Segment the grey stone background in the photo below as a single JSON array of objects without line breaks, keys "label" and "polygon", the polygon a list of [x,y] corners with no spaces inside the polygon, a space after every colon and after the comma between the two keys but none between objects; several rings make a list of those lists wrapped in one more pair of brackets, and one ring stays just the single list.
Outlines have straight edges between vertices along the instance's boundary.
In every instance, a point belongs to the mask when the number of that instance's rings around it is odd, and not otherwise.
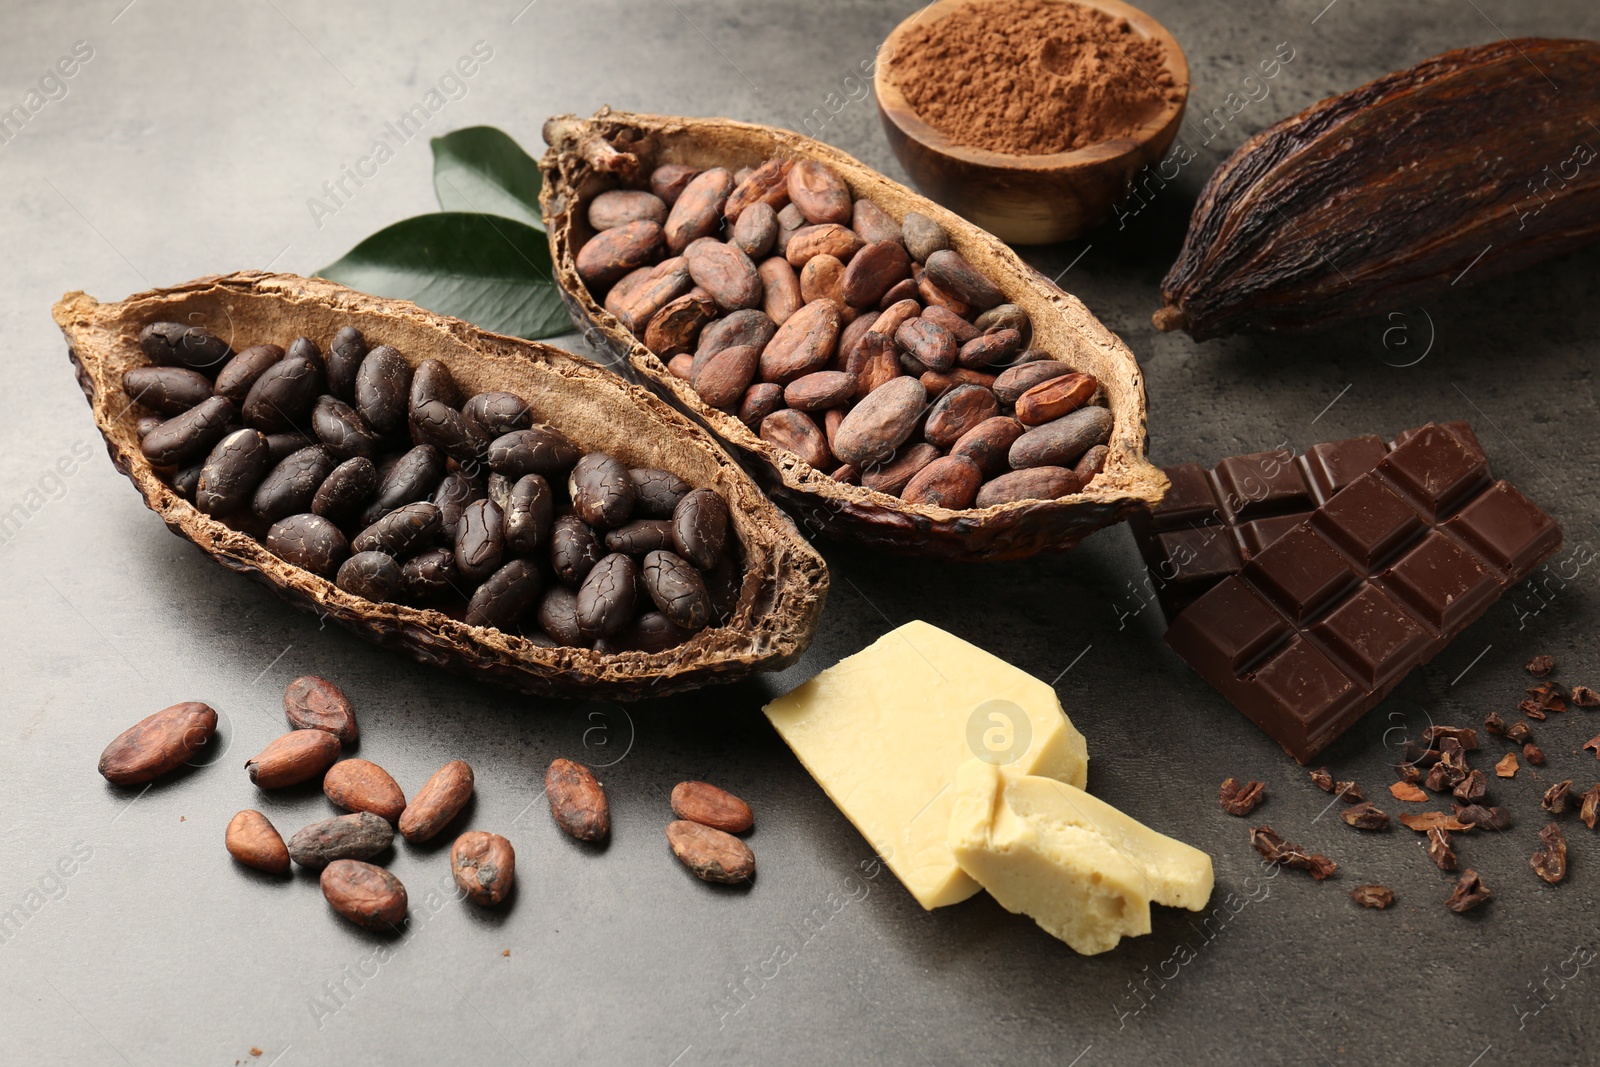
[{"label": "grey stone background", "polygon": [[[1465,919],[1442,909],[1449,885],[1408,830],[1358,836],[1278,750],[1163,649],[1155,611],[1139,611],[1137,559],[1125,529],[1106,530],[1066,556],[959,568],[824,545],[835,579],[823,627],[805,660],[781,676],[642,706],[539,702],[428,670],[298,614],[166,532],[107,462],[47,311],[70,288],[108,299],[218,271],[257,266],[311,273],[387,222],[433,209],[429,148],[420,135],[332,214],[317,220],[307,203],[480,40],[494,55],[424,131],[494,123],[538,154],[544,117],[603,105],[801,126],[898,178],[873,107],[843,79],[915,4],[837,0],[333,5],[287,0],[196,5],[156,0],[4,3],[0,10],[0,110],[19,102],[80,41],[94,54],[0,151],[0,305],[8,416],[0,422],[0,510],[28,509],[0,544],[0,914],[0,1062],[97,1064],[362,1063],[956,1063],[1167,1064],[1593,1061],[1600,868],[1592,834],[1566,815],[1573,855],[1567,884],[1546,887],[1528,869],[1544,786],[1570,775],[1578,792],[1600,776],[1581,742],[1600,729],[1592,711],[1535,724],[1551,765],[1491,789],[1519,818],[1513,831],[1457,841],[1497,897]],[[1148,3],[1184,44],[1193,72],[1192,116],[1211,112],[1285,41],[1295,56],[1128,225],[1028,255],[1125,337],[1148,369],[1152,457],[1171,463],[1467,417],[1497,467],[1564,522],[1566,575],[1503,602],[1327,754],[1329,765],[1385,804],[1395,744],[1427,725],[1515,711],[1530,654],[1553,653],[1561,682],[1600,684],[1595,569],[1597,249],[1572,255],[1507,281],[1313,338],[1209,342],[1153,334],[1147,320],[1202,180],[1245,136],[1315,101],[1448,48],[1523,34],[1600,35],[1600,10],[1585,2],[1304,0]],[[927,915],[897,885],[765,724],[759,705],[900,623],[920,616],[1053,681],[1091,748],[1094,792],[1215,856],[1218,889],[1206,916],[1160,909],[1152,935],[1085,959],[983,898]],[[331,917],[310,877],[277,882],[236,868],[221,845],[232,812],[259,806],[286,832],[327,812],[314,790],[259,796],[239,765],[281,730],[281,687],[307,671],[340,681],[363,715],[361,755],[384,764],[410,792],[448,758],[469,758],[479,778],[470,824],[508,834],[519,852],[521,884],[513,906],[487,914],[449,898],[446,847],[398,850],[391,866],[412,890],[412,922],[402,940],[378,941]],[[665,850],[666,791],[691,775],[715,779],[754,804],[760,875],[748,892],[722,892],[694,881]],[[110,789],[93,771],[101,746],[134,719],[180,699],[206,699],[224,715],[212,763],[145,792]],[[602,765],[614,807],[615,839],[597,855],[558,834],[538,797],[543,766],[559,754]],[[1332,882],[1264,871],[1214,793],[1228,774],[1265,780],[1271,798],[1258,817],[1341,864]],[[1345,892],[1364,881],[1390,884],[1399,902],[1383,914],[1355,908]]]}]

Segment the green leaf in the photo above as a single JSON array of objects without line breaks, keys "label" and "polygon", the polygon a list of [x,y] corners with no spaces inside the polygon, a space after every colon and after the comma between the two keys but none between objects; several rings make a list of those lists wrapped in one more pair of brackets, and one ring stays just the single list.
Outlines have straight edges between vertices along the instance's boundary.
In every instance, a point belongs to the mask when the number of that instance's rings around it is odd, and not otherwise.
[{"label": "green leaf", "polygon": [[519,221],[483,214],[450,212],[417,216],[394,224],[365,239],[338,261],[320,270],[318,275],[377,296],[411,300],[427,310],[460,318],[492,331],[530,338],[548,337],[573,331],[572,323],[558,296],[546,236]]},{"label": "green leaf", "polygon": [[542,179],[537,164],[511,137],[494,127],[482,126],[457,130],[431,141],[434,157],[434,184],[441,208],[448,212],[468,212],[497,215],[518,220],[538,230],[543,230],[539,201]]}]

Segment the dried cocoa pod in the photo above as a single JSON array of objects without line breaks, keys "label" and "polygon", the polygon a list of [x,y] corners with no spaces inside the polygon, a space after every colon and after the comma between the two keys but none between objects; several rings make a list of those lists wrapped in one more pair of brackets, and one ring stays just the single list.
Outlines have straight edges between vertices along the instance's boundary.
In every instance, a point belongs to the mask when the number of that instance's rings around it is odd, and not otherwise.
[{"label": "dried cocoa pod", "polygon": [[122,733],[107,746],[100,758],[98,770],[109,782],[120,785],[143,784],[180,767],[208,742],[216,728],[218,719],[215,710],[200,702],[183,702],[154,713]]},{"label": "dried cocoa pod", "polygon": [[589,768],[568,759],[558,758],[549,765],[545,778],[545,786],[553,817],[559,826],[570,835],[582,841],[599,841],[609,834],[609,807],[603,788]]},{"label": "dried cocoa pod", "polygon": [[1592,41],[1524,38],[1451,51],[1314,105],[1247,140],[1209,179],[1197,203],[1177,261],[1162,283],[1164,305],[1152,318],[1158,329],[1185,329],[1196,341],[1241,332],[1308,332],[1349,319],[1439,298],[1459,281],[1484,282],[1600,238],[1600,167],[1594,166],[1594,116],[1600,112],[1600,45]]}]

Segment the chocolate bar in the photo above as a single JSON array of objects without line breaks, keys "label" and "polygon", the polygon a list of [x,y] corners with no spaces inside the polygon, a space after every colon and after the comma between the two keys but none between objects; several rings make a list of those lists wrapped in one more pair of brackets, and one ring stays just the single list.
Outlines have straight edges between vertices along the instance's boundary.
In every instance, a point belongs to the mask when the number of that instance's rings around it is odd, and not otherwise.
[{"label": "chocolate bar", "polygon": [[[1412,668],[1428,661],[1561,545],[1561,531],[1555,521],[1505,481],[1492,481],[1484,453],[1468,429],[1430,424],[1401,437],[1361,474],[1345,475],[1383,445],[1374,437],[1339,443],[1330,452],[1308,451],[1305,464],[1282,463],[1243,504],[1222,497],[1219,538],[1246,544],[1249,524],[1295,514],[1292,471],[1310,484],[1297,499],[1315,499],[1316,506],[1289,529],[1258,538],[1234,572],[1221,575],[1171,616],[1167,644],[1300,763],[1309,761],[1392,691]],[[1238,466],[1224,460],[1212,485],[1232,491]],[[1276,499],[1282,507],[1271,517],[1250,509],[1257,499]]]},{"label": "chocolate bar", "polygon": [[[1235,573],[1277,539],[1306,520],[1314,508],[1323,505],[1355,479],[1373,470],[1391,450],[1420,432],[1420,428],[1403,431],[1390,445],[1374,434],[1316,445],[1300,456],[1286,449],[1226,458],[1209,470],[1191,462],[1163,468],[1172,486],[1158,506],[1135,514],[1129,521],[1155,593],[1168,620],[1224,578]],[[1484,452],[1467,422],[1443,424],[1481,458]]]}]

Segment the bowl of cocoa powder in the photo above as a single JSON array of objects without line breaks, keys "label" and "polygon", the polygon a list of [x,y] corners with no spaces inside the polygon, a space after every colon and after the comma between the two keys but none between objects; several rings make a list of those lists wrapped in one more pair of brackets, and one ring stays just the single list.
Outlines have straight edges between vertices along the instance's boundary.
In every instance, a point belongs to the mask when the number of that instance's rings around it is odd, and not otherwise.
[{"label": "bowl of cocoa powder", "polygon": [[880,49],[875,72],[876,95],[886,134],[915,185],[925,194],[1012,244],[1043,244],[1074,238],[1108,219],[1141,168],[1158,165],[1175,138],[1188,94],[1188,67],[1176,39],[1152,17],[1118,0],[938,0],[898,25]]}]

